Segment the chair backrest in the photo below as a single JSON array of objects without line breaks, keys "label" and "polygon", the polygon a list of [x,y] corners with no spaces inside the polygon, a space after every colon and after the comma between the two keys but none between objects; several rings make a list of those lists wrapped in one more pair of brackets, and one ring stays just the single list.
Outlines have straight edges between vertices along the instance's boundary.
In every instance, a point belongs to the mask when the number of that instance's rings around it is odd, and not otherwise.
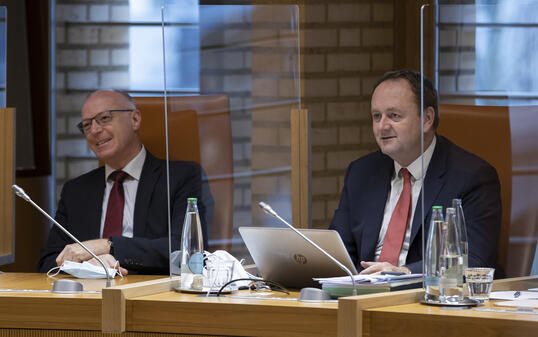
[{"label": "chair backrest", "polygon": [[[188,160],[200,163],[207,176],[211,193],[215,202],[214,212],[208,229],[209,235],[209,245],[208,250],[222,249],[230,249],[233,228],[233,159],[229,105],[229,98],[225,95],[202,95],[200,96],[178,96],[168,97],[168,118],[169,156],[170,160]],[[133,100],[142,114],[142,123],[140,131],[140,138],[150,152],[160,158],[165,158],[166,153],[165,148],[164,97],[137,97]]]},{"label": "chair backrest", "polygon": [[510,227],[512,196],[512,158],[509,108],[505,106],[474,106],[441,104],[439,108],[441,120],[438,129],[438,133],[445,136],[462,148],[479,156],[495,167],[499,176],[501,187],[502,212],[501,231],[498,247],[498,265],[506,271]]}]

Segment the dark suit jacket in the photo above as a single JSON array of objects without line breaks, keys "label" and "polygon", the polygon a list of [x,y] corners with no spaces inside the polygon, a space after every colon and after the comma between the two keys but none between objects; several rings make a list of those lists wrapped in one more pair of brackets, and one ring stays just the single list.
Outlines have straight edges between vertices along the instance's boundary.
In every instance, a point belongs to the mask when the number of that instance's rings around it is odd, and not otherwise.
[{"label": "dark suit jacket", "polygon": [[[119,261],[121,266],[135,272],[149,274],[168,273],[169,267],[166,171],[166,162],[156,158],[147,152],[140,178],[135,201],[133,238],[119,236],[109,238],[113,243],[115,258]],[[65,183],[63,187],[55,219],[81,241],[99,238],[103,199],[105,188],[105,168],[101,167]],[[170,179],[172,242],[172,250],[178,250],[188,197],[196,197],[201,201],[201,169],[199,165],[192,162],[179,161],[170,163]],[[42,250],[38,266],[38,272],[46,272],[55,265],[57,256],[67,244],[74,242],[53,225],[50,231],[47,243]],[[203,203],[198,203],[204,238],[207,238],[204,215],[205,211]]]},{"label": "dark suit jacket", "polygon": [[[438,205],[451,208],[453,198],[461,198],[466,220],[469,244],[469,266],[495,267],[497,247],[500,232],[501,216],[500,183],[495,169],[482,159],[462,149],[441,136],[437,136],[437,143],[426,174],[424,188],[425,198],[424,209],[426,234],[429,227],[432,206]],[[394,169],[394,163],[391,158],[378,151],[359,158],[350,164],[346,173],[340,204],[334,215],[330,228],[339,232],[354,263],[361,270],[360,261],[374,261],[375,249],[382,223],[385,204],[390,192],[390,184]],[[419,197],[412,225],[409,251],[407,256],[406,265],[413,272],[422,272],[421,196]]]}]

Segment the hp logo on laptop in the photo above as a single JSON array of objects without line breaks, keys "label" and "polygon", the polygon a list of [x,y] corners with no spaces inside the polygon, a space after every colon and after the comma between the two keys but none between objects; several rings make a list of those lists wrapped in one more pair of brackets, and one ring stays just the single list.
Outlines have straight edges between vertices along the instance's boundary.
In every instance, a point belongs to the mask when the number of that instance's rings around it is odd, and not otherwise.
[{"label": "hp logo on laptop", "polygon": [[305,264],[307,263],[307,259],[304,255],[300,254],[294,254],[293,257],[296,263],[297,262],[299,264]]}]

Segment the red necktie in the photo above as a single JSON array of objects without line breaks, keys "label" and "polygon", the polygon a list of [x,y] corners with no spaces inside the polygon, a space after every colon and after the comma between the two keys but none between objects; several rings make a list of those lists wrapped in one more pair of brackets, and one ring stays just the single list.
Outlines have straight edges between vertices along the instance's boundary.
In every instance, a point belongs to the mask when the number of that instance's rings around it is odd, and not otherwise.
[{"label": "red necktie", "polygon": [[398,201],[391,217],[379,259],[380,262],[388,262],[398,267],[398,262],[408,222],[411,215],[411,185],[409,172],[406,168],[402,168],[400,171],[404,179],[403,189],[401,193]]},{"label": "red necktie", "polygon": [[104,228],[103,231],[103,238],[108,238],[112,236],[122,236],[122,227],[124,208],[124,196],[123,181],[129,175],[125,172],[118,170],[110,174],[109,178],[113,180],[114,183],[109,196]]}]

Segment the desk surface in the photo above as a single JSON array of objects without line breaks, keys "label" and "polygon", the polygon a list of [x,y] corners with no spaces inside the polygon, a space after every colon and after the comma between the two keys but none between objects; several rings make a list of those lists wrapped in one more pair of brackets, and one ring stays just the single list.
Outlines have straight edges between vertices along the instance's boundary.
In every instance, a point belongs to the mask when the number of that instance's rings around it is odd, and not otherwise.
[{"label": "desk surface", "polygon": [[[157,294],[133,297],[125,295],[125,324],[127,332],[134,332],[138,334],[162,332],[193,334],[239,336],[336,336],[338,303],[306,303],[297,301],[224,297],[207,297],[170,291],[166,291]],[[103,304],[101,293],[63,294],[48,292],[0,292],[0,329],[18,329],[83,330],[97,332],[101,332]],[[54,280],[43,274],[6,273],[0,275],[0,289],[20,289],[51,290]],[[120,279],[116,278],[111,289],[134,286],[134,282],[163,279],[163,276],[147,276],[133,275]],[[100,290],[105,284],[105,280],[82,280],[85,290]],[[273,296],[283,296],[283,298],[298,298],[297,291],[287,295],[275,292]],[[249,296],[250,291],[242,291],[238,295]],[[56,278],[71,278],[65,274]]]},{"label": "desk surface", "polygon": [[[133,337],[163,333],[239,336],[337,336],[374,336],[411,336],[415,337],[440,335],[455,336],[467,335],[488,336],[535,336],[538,329],[538,315],[528,314],[451,309],[423,305],[417,302],[424,296],[421,289],[342,298],[338,303],[308,303],[286,300],[225,297],[206,297],[167,290],[172,280],[161,276],[131,276],[114,280],[114,286],[100,293],[62,294],[47,292],[12,292],[0,291],[0,332],[7,329],[12,336],[34,336],[44,329],[57,331],[78,330],[80,336],[100,336],[109,313],[121,313],[123,329]],[[0,273],[0,289],[51,289],[53,280],[42,274]],[[495,290],[522,290],[537,286],[538,277],[497,281],[494,285]],[[104,286],[104,280],[83,280],[85,290],[96,290]],[[159,292],[150,291],[153,285],[161,286]],[[286,298],[297,297],[298,293],[294,292]],[[491,301],[484,307],[492,307],[495,302]],[[249,292],[245,291],[238,294],[248,296]]]},{"label": "desk surface", "polygon": [[[51,290],[53,282],[60,278],[72,278],[67,275],[59,275],[54,278],[49,278],[45,274],[29,273],[1,273],[0,278],[0,289],[18,289],[22,292],[0,291],[0,328],[20,328],[90,330],[101,330],[101,293],[61,294],[49,292],[26,292],[21,290]],[[133,275],[121,279],[117,278],[113,281],[113,285],[125,284],[163,277],[164,276],[149,276]],[[101,290],[105,285],[105,280],[81,280],[85,290]]]},{"label": "desk surface", "polygon": [[[395,332],[401,337],[409,336],[415,337],[440,335],[445,336],[538,336],[538,313],[535,309],[533,314],[483,311],[475,309],[487,309],[516,310],[512,308],[494,306],[498,302],[493,300],[474,308],[452,308],[424,305],[415,301],[408,303],[381,306],[362,310],[362,335],[373,336],[394,336]],[[525,278],[500,280],[494,283],[494,290],[525,290],[538,285],[538,278]]]}]

